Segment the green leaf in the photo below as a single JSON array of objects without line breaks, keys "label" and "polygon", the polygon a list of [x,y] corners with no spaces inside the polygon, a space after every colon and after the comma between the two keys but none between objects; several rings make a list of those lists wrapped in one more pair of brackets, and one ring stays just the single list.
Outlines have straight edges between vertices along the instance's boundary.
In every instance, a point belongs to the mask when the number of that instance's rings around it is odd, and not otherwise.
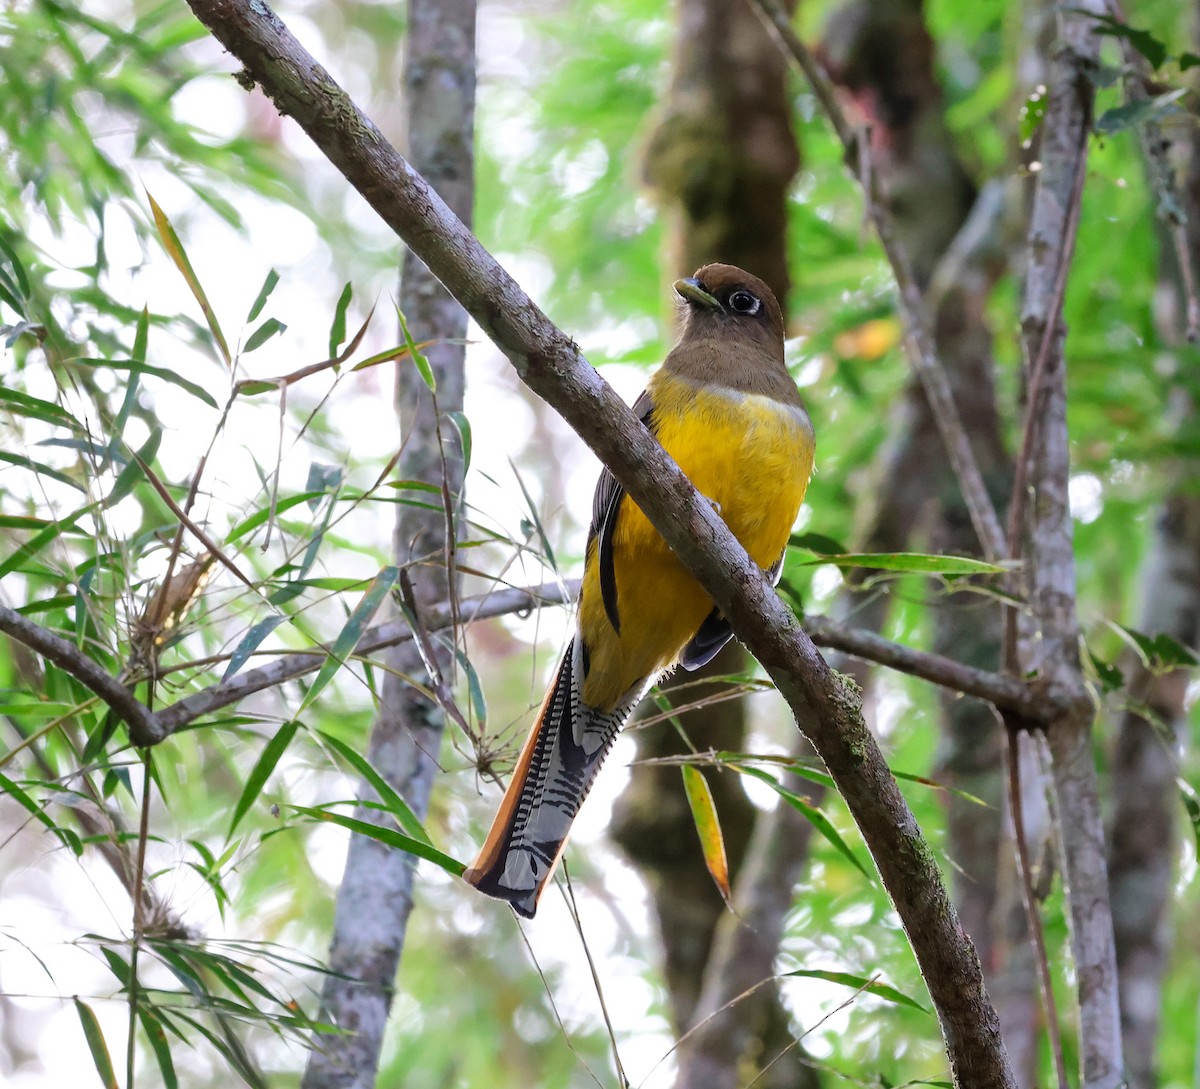
[{"label": "green leaf", "polygon": [[111,492],[105,501],[105,506],[112,507],[130,494],[135,484],[143,478],[143,464],[148,466],[152,464],[157,453],[162,439],[162,430],[156,427],[151,432],[150,436],[137,453],[137,459],[129,461],[118,475]]},{"label": "green leaf", "polygon": [[214,409],[219,407],[215,399],[201,386],[184,378],[174,371],[130,360],[113,359],[92,357],[78,357],[71,360],[73,364],[95,368],[103,368],[128,371],[132,374],[153,376],[168,382],[186,391]]},{"label": "green leaf", "polygon": [[51,832],[78,857],[83,854],[83,846],[78,836],[71,829],[58,826],[43,808],[17,783],[0,773],[0,792],[8,795]]},{"label": "green leaf", "polygon": [[100,945],[100,951],[112,972],[119,982],[123,990],[128,990],[130,984],[131,972],[130,965],[113,949],[107,945]]},{"label": "green leaf", "polygon": [[290,618],[284,614],[274,613],[255,623],[240,641],[231,655],[229,663],[221,680],[222,685],[238,672],[265,638],[281,624]]},{"label": "green leaf", "polygon": [[1044,88],[1039,88],[1030,95],[1018,113],[1018,129],[1022,143],[1028,143],[1039,128],[1044,118],[1047,106],[1048,97]]},{"label": "green leaf", "polygon": [[908,573],[954,575],[1003,574],[1006,567],[967,557],[902,552],[898,553],[855,553],[825,554],[811,549],[817,556],[815,560],[801,562],[796,566],[814,566],[828,563],[843,568],[863,568]]},{"label": "green leaf", "polygon": [[822,555],[835,555],[844,554],[848,551],[842,543],[831,538],[817,533],[806,533],[802,534],[793,534],[789,540],[789,546],[801,548]]},{"label": "green leaf", "polygon": [[352,369],[353,372],[358,372],[383,363],[400,359],[410,354],[409,348],[405,346],[397,346],[377,353],[355,364]]},{"label": "green leaf", "polygon": [[723,898],[728,901],[731,895],[728,865],[724,841],[712,793],[704,776],[697,768],[685,763],[681,768],[686,795],[696,829],[699,837],[705,864]]},{"label": "green leaf", "polygon": [[346,314],[352,298],[352,282],[347,282],[344,287],[337,303],[329,337],[329,355],[331,359],[337,357],[338,351],[346,336]]},{"label": "green leaf", "polygon": [[97,1072],[103,1085],[108,1089],[118,1089],[118,1084],[110,1055],[99,1022],[90,1006],[76,996],[73,1000]]},{"label": "green leaf", "polygon": [[372,618],[395,584],[399,575],[399,567],[387,566],[382,569],[351,614],[334,643],[326,659],[308,690],[296,714],[302,714],[316,699],[352,652]]},{"label": "green leaf", "polygon": [[52,479],[69,486],[79,491],[86,492],[86,487],[68,475],[43,463],[36,462],[24,455],[14,454],[0,451],[0,461],[9,464],[30,470],[36,474]]},{"label": "green leaf", "polygon": [[551,569],[558,570],[554,552],[539,516],[534,502],[515,463],[510,458],[509,463],[523,496],[529,516],[530,525],[536,532],[545,557]]},{"label": "green leaf", "polygon": [[69,515],[66,519],[48,524],[26,542],[15,549],[4,561],[0,562],[0,578],[18,568],[48,544],[65,533],[77,531],[76,521],[93,510],[100,504],[90,504]]},{"label": "green leaf", "polygon": [[1183,52],[1179,58],[1179,63],[1180,71],[1183,72],[1195,67],[1200,66],[1200,55],[1190,52]]},{"label": "green leaf", "polygon": [[[225,536],[225,543],[232,543],[267,521],[272,513],[271,505],[267,505],[246,518]],[[301,503],[310,503],[319,502],[325,495],[325,491],[310,491],[278,500],[274,507],[274,513],[278,515]]]},{"label": "green leaf", "polygon": [[137,1012],[148,1041],[157,1061],[163,1089],[178,1089],[178,1079],[175,1071],[168,1041],[162,1024],[151,1010],[140,1004]]},{"label": "green leaf", "polygon": [[455,410],[447,413],[459,432],[464,461],[463,468],[464,475],[470,466],[472,445],[472,432],[469,420],[463,412]]},{"label": "green leaf", "polygon": [[260,347],[274,335],[281,334],[287,329],[287,325],[272,317],[268,317],[248,338],[242,351],[249,353]]},{"label": "green leaf", "polygon": [[437,384],[435,375],[427,359],[419,350],[409,331],[404,315],[397,306],[396,311],[406,346],[420,375],[431,393],[436,393]]},{"label": "green leaf", "polygon": [[483,689],[478,673],[473,664],[464,652],[460,648],[455,648],[455,654],[458,661],[467,676],[469,697],[476,721],[482,733],[486,726],[488,711]]},{"label": "green leaf", "polygon": [[1114,622],[1109,621],[1110,625],[1137,653],[1146,667],[1155,672],[1164,672],[1179,668],[1188,668],[1200,665],[1200,661],[1192,651],[1166,632],[1161,632],[1150,635]]},{"label": "green leaf", "polygon": [[247,323],[252,322],[259,316],[269,297],[279,282],[279,275],[273,267],[268,273],[260,290],[246,318]]},{"label": "green leaf", "polygon": [[[12,270],[16,288],[22,300],[27,299],[30,293],[28,278],[22,264],[13,248],[0,233],[0,252],[5,256],[8,265]],[[14,309],[20,310],[19,306],[14,305]]]},{"label": "green leaf", "polygon": [[846,986],[861,991],[866,991],[895,1004],[905,1006],[927,1014],[931,1012],[925,1006],[893,987],[873,979],[840,972],[806,969],[781,973],[782,977],[793,977],[818,979]]},{"label": "green leaf", "polygon": [[1185,808],[1197,845],[1200,850],[1200,794],[1181,776],[1176,780],[1182,802]]},{"label": "green leaf", "polygon": [[1124,683],[1124,674],[1119,668],[1098,658],[1088,647],[1087,650],[1088,660],[1094,670],[1103,692],[1108,693],[1118,691]]},{"label": "green leaf", "polygon": [[856,857],[838,831],[820,809],[787,788],[773,776],[761,769],[744,765],[730,764],[737,772],[754,777],[767,784],[785,801],[803,815],[824,838],[848,860],[868,881],[875,883],[873,876]]},{"label": "green leaf", "polygon": [[223,358],[228,366],[232,368],[233,360],[225,338],[215,314],[175,231],[169,220],[148,190],[147,195],[156,227],[165,249],[183,276],[205,317],[206,321]]},{"label": "green leaf", "polygon": [[328,465],[317,462],[311,462],[305,486],[305,491],[310,497],[307,504],[314,513],[323,499],[329,494],[337,491],[341,486],[344,476],[344,468],[338,465]]},{"label": "green leaf", "polygon": [[400,826],[410,837],[424,842],[432,846],[432,842],[421,821],[396,790],[366,758],[354,748],[325,731],[317,731],[317,736],[344,759],[375,790],[387,812],[392,815]]},{"label": "green leaf", "polygon": [[298,718],[292,718],[283,724],[267,744],[247,779],[236,805],[226,837],[231,838],[238,824],[258,797],[274,769],[293,739],[300,725]]},{"label": "green leaf", "polygon": [[1132,100],[1120,106],[1107,110],[1096,119],[1093,127],[1095,132],[1102,135],[1108,135],[1174,114],[1180,114],[1184,112],[1178,101],[1187,92],[1188,88],[1182,87],[1151,98]]},{"label": "green leaf", "polygon": [[5,388],[0,384],[0,403],[16,414],[39,420],[53,425],[66,427],[72,430],[79,431],[79,425],[72,415],[58,405],[16,390]]},{"label": "green leaf", "polygon": [[466,868],[465,864],[439,851],[427,843],[388,828],[379,826],[338,813],[327,810],[288,805],[284,807],[314,820],[336,824],[351,831],[434,863],[453,876],[460,877]]},{"label": "green leaf", "polygon": [[1153,69],[1158,69],[1166,60],[1168,53],[1164,44],[1147,31],[1133,27],[1110,16],[1097,14],[1080,8],[1072,8],[1067,10],[1086,16],[1103,25],[1093,28],[1093,32],[1102,36],[1109,36],[1128,41],[1133,48],[1144,57]]}]

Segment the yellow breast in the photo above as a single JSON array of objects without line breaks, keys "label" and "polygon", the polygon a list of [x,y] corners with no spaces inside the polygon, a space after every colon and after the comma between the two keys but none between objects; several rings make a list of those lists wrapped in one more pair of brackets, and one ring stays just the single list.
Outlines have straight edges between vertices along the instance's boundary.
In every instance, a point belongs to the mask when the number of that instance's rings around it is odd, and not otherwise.
[{"label": "yellow breast", "polygon": [[[780,557],[800,507],[813,464],[813,428],[804,410],[764,397],[713,386],[698,388],[686,380],[659,370],[648,388],[654,405],[653,423],[658,439],[701,493],[710,500],[754,561],[766,569]],[[710,598],[676,558],[639,509],[626,497],[614,534],[613,547],[621,631],[615,633],[602,605],[594,543],[589,553],[581,595],[580,632],[589,653],[589,670],[582,697],[589,706],[610,708],[643,679],[671,667],[713,606]]]}]

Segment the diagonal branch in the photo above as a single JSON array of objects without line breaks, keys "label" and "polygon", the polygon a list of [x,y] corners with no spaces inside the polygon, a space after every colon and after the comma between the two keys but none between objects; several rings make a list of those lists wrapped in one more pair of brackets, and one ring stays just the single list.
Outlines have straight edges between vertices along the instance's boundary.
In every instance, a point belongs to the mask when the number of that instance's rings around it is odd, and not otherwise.
[{"label": "diagonal branch", "polygon": [[8,607],[0,606],[0,631],[38,653],[86,686],[126,721],[137,745],[156,744],[164,736],[156,715],[125,685],[84,653],[80,648]]},{"label": "diagonal branch", "polygon": [[242,83],[259,82],[282,111],[293,116],[322,150],[462,304],[510,360],[523,381],[553,406],[594,450],[699,581],[779,687],[834,778],[862,832],[908,934],[939,1015],[951,1067],[958,1085],[981,1089],[1014,1085],[994,1010],[987,998],[977,957],[958,919],[928,846],[862,716],[857,691],[830,670],[793,615],[712,508],[568,338],[552,325],[504,270],[260,0],[188,0],[200,20],[245,66]]}]

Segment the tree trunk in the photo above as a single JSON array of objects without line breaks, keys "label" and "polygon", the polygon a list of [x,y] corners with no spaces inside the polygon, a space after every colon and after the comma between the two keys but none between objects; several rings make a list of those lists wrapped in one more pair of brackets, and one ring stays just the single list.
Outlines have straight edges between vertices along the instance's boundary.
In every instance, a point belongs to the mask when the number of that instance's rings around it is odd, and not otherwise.
[{"label": "tree trunk", "polygon": [[[311,1055],[302,1083],[305,1089],[367,1089],[374,1085],[408,919],[412,910],[416,858],[368,838],[353,835],[337,899],[329,974],[323,988],[321,1017],[346,1031],[347,1035],[324,1038]],[[475,86],[475,0],[410,0],[405,55],[404,84],[410,158],[462,219],[469,223],[473,199],[473,129]],[[405,252],[399,302],[415,341],[436,341],[424,351],[437,382],[436,401],[410,359],[398,364],[395,396],[401,454],[398,476],[445,486],[454,504],[461,502],[464,462],[453,427],[437,426],[436,416],[463,408],[465,312],[411,252]],[[443,713],[403,680],[425,669],[412,641],[390,652],[367,757],[421,817],[427,812],[444,723]],[[458,578],[447,568],[454,542],[443,513],[398,505],[394,541],[395,563],[410,567],[417,608],[445,601],[457,591]],[[389,820],[376,809],[358,808],[356,818],[376,822]],[[454,662],[444,650],[437,665],[448,677]]]}]

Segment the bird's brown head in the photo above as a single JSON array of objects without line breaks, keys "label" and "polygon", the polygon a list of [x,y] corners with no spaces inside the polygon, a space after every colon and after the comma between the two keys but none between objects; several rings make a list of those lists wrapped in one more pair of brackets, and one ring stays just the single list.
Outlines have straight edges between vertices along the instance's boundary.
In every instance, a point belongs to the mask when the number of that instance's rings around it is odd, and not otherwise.
[{"label": "bird's brown head", "polygon": [[773,292],[761,279],[734,266],[723,264],[710,264],[701,268],[691,277],[676,281],[673,288],[685,304],[683,340],[696,340],[712,338],[757,343],[782,360],[784,328],[782,312]]},{"label": "bird's brown head", "polygon": [[682,338],[664,362],[667,370],[699,385],[716,384],[751,393],[768,395],[786,403],[800,404],[799,395],[784,362],[784,327],[781,309],[771,289],[758,277],[728,264],[710,264],[698,269],[694,276],[676,281],[673,287],[685,305]]}]

